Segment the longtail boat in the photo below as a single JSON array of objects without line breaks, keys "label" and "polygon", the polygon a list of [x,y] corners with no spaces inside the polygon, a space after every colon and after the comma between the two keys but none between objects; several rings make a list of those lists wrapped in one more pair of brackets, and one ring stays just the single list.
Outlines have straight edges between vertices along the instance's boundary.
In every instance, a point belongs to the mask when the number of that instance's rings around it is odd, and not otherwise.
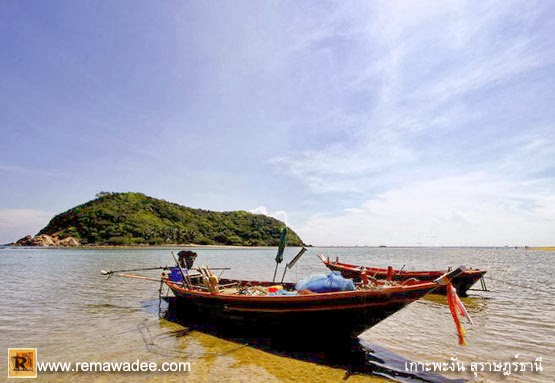
[{"label": "longtail boat", "polygon": [[[266,335],[282,338],[294,339],[298,343],[320,340],[336,347],[346,342],[350,344],[359,334],[432,291],[440,286],[441,281],[418,281],[412,280],[394,285],[379,283],[369,286],[358,286],[355,290],[314,293],[307,291],[296,291],[293,283],[281,283],[276,293],[275,282],[253,281],[211,278],[214,274],[205,273],[199,276],[187,276],[180,282],[176,282],[167,277],[162,280],[175,295],[176,305],[184,316],[209,320],[218,326],[228,328],[240,328]],[[461,272],[458,268],[453,273]]]},{"label": "longtail boat", "polygon": [[[411,280],[426,281],[433,281],[449,271],[447,270],[425,271],[409,271],[401,269],[370,267],[355,265],[339,262],[338,260],[332,261],[322,255],[317,255],[327,268],[333,271],[338,271],[346,278],[351,278],[355,281],[361,281],[365,278],[380,280],[405,281]],[[478,280],[482,280],[482,289],[486,289],[483,279],[486,271],[468,268],[452,278],[451,283],[456,289],[459,296],[467,296],[468,291]],[[433,293],[440,294],[446,294],[447,290],[445,286],[430,291]]]},{"label": "longtail boat", "polygon": [[[458,298],[450,282],[467,269],[462,266],[431,281],[424,281],[413,279],[397,282],[376,280],[353,283],[353,279],[345,279],[337,272],[332,272],[328,275],[315,275],[302,279],[296,284],[284,282],[285,272],[279,285],[274,281],[252,281],[232,279],[219,279],[208,266],[192,267],[196,253],[184,251],[177,257],[171,252],[177,267],[156,267],[100,272],[109,278],[113,275],[161,282],[159,296],[169,302],[168,313],[173,318],[191,324],[191,328],[210,329],[223,336],[254,335],[257,342],[261,339],[277,340],[282,345],[292,341],[296,349],[307,345],[316,346],[321,350],[340,352],[358,347],[358,335],[425,295],[443,286],[448,286],[451,311],[458,329],[460,345],[464,342],[464,332],[458,320],[457,306],[460,313],[470,319],[464,306]],[[127,273],[133,271],[158,269],[171,270],[169,274],[163,271],[160,279]],[[296,262],[304,252],[304,247],[292,261],[287,264],[286,270]],[[174,296],[162,295],[165,284]]]}]

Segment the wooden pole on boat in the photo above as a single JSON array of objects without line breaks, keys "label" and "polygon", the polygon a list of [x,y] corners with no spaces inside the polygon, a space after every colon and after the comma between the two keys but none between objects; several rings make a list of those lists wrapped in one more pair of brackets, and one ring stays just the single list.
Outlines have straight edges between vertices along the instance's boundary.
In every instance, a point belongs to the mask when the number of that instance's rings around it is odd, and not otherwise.
[{"label": "wooden pole on boat", "polygon": [[122,273],[118,273],[120,274],[116,274],[116,276],[131,278],[147,280],[151,281],[160,282],[161,279],[159,278],[154,278],[145,276],[130,274]]},{"label": "wooden pole on boat", "polygon": [[181,266],[178,260],[173,251],[171,251],[171,254],[175,261],[178,268],[179,269],[183,279],[184,284],[186,282],[189,288],[192,288],[192,285],[190,280],[186,275]]},{"label": "wooden pole on boat", "polygon": [[101,274],[106,275],[111,275],[115,273],[119,273],[133,271],[141,271],[152,270],[156,270],[160,269],[165,270],[169,269],[171,267],[165,266],[157,266],[159,267],[140,268],[136,269],[116,270],[101,270]]},{"label": "wooden pole on boat", "polygon": [[280,284],[281,283],[283,283],[287,270],[292,268],[295,264],[307,250],[305,247],[302,247],[302,248],[296,256],[288,263],[284,269]]},{"label": "wooden pole on boat", "polygon": [[388,281],[392,281],[393,272],[393,268],[392,266],[388,266],[387,270],[387,274],[386,279]]},{"label": "wooden pole on boat", "polygon": [[[115,272],[111,272],[113,273],[108,274],[110,276],[115,275],[120,277],[124,277],[131,278],[147,280],[152,281],[160,282],[161,278],[154,278],[140,275],[123,273],[113,274]],[[101,269],[101,274],[106,275],[107,275],[107,273],[106,271],[102,270]]]}]

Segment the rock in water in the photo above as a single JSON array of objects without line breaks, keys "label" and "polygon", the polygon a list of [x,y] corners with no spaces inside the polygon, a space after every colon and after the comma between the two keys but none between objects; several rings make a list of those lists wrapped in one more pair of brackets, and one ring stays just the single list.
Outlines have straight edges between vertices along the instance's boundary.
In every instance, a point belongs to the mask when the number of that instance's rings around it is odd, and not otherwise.
[{"label": "rock in water", "polygon": [[70,236],[62,239],[58,239],[58,237],[52,237],[49,235],[41,234],[34,237],[34,238],[30,235],[28,235],[14,243],[15,246],[41,246],[45,247],[52,246],[77,247],[81,245],[79,241],[75,238]]}]

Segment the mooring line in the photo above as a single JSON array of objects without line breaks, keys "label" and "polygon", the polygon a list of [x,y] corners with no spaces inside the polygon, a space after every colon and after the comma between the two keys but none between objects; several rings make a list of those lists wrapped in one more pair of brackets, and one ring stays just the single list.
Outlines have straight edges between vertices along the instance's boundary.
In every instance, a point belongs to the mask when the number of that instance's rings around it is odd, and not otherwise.
[{"label": "mooring line", "polygon": [[496,278],[489,276],[487,276],[487,278],[497,282],[503,283],[512,286],[531,290],[541,292],[546,294],[550,294],[553,292],[539,288],[525,285],[513,282],[511,282],[501,279]]}]

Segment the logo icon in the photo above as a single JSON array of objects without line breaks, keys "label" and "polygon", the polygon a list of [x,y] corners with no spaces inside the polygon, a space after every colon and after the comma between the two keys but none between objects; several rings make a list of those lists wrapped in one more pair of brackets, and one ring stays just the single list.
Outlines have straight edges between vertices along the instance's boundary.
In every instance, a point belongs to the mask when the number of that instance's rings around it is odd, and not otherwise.
[{"label": "logo icon", "polygon": [[8,378],[37,378],[37,348],[8,348]]}]

